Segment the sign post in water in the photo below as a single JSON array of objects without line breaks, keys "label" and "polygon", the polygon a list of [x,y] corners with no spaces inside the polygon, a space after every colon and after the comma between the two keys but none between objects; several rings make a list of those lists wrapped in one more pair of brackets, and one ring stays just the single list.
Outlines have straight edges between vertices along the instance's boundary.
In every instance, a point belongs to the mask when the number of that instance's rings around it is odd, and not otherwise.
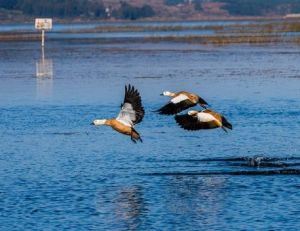
[{"label": "sign post in water", "polygon": [[36,18],[35,21],[35,29],[43,31],[42,32],[42,47],[44,47],[45,39],[45,30],[51,30],[52,28],[52,19],[50,18]]}]

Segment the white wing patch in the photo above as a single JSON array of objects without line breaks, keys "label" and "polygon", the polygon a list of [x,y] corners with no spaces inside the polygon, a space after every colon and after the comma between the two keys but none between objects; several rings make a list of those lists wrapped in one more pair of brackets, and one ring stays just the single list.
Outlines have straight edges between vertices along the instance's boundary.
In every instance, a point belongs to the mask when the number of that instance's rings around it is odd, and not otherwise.
[{"label": "white wing patch", "polygon": [[201,112],[197,114],[198,120],[201,122],[212,122],[210,121],[216,120],[217,122],[217,119],[212,115],[208,113],[202,112]]},{"label": "white wing patch", "polygon": [[190,99],[185,95],[181,94],[177,96],[172,99],[171,100],[172,103],[176,104],[181,102],[187,99]]},{"label": "white wing patch", "polygon": [[129,127],[133,127],[133,123],[127,120],[120,119],[116,119],[116,120],[124,125]]},{"label": "white wing patch", "polygon": [[116,119],[118,121],[127,126],[133,127],[133,121],[137,120],[136,119],[136,114],[134,110],[133,109],[132,105],[129,103],[125,103],[122,107],[120,112]]}]

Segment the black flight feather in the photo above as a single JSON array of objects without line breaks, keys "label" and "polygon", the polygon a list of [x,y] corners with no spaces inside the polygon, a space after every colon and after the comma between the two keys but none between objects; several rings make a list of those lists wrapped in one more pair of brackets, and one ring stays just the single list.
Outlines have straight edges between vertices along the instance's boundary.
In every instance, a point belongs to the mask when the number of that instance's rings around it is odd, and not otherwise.
[{"label": "black flight feather", "polygon": [[195,106],[196,104],[192,102],[188,99],[187,99],[175,104],[171,102],[167,104],[158,110],[159,114],[171,115],[176,114],[182,111],[191,107]]},{"label": "black flight feather", "polygon": [[145,113],[142,103],[141,97],[138,91],[134,87],[129,84],[127,88],[127,86],[125,86],[125,90],[124,103],[122,104],[128,103],[132,105],[132,107],[136,114],[136,120],[132,122],[135,124],[136,124],[142,121],[143,118]]}]

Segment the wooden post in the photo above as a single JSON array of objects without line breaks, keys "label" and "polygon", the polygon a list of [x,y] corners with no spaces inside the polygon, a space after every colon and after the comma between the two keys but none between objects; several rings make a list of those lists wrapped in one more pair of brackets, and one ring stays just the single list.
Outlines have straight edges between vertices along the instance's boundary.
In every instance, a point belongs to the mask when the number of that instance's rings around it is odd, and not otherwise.
[{"label": "wooden post", "polygon": [[45,31],[43,29],[42,31],[42,47],[44,47],[45,35]]}]

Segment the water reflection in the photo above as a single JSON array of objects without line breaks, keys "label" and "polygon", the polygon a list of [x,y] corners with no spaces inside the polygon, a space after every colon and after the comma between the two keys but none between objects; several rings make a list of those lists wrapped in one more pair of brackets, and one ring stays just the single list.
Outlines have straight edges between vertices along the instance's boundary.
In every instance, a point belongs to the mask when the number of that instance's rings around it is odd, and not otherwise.
[{"label": "water reflection", "polygon": [[117,205],[116,212],[116,218],[125,225],[127,229],[131,230],[135,230],[139,228],[139,227],[142,223],[142,217],[146,210],[143,195],[142,188],[139,186],[130,186],[132,187],[127,187],[120,190],[116,199],[116,203],[115,204]]},{"label": "water reflection", "polygon": [[222,177],[217,177],[211,176],[207,177],[187,176],[176,176],[174,177],[168,177],[166,180],[165,206],[169,212],[168,213],[176,216],[180,216],[184,221],[190,224],[194,223],[195,226],[199,222],[213,225],[218,219],[218,214],[224,210],[224,206],[226,195],[224,188],[226,183],[226,178]]},{"label": "water reflection", "polygon": [[45,54],[44,47],[42,47],[41,50],[41,57],[36,63],[36,92],[37,98],[47,98],[52,96],[53,88],[53,64],[52,59],[49,59],[45,58]]},{"label": "water reflection", "polygon": [[103,218],[106,222],[109,222],[111,227],[117,228],[121,228],[127,230],[138,230],[144,222],[145,218],[145,214],[147,213],[146,204],[144,198],[143,188],[140,186],[126,186],[113,191],[109,190],[103,190],[99,195],[97,203],[97,210],[102,220]]}]

